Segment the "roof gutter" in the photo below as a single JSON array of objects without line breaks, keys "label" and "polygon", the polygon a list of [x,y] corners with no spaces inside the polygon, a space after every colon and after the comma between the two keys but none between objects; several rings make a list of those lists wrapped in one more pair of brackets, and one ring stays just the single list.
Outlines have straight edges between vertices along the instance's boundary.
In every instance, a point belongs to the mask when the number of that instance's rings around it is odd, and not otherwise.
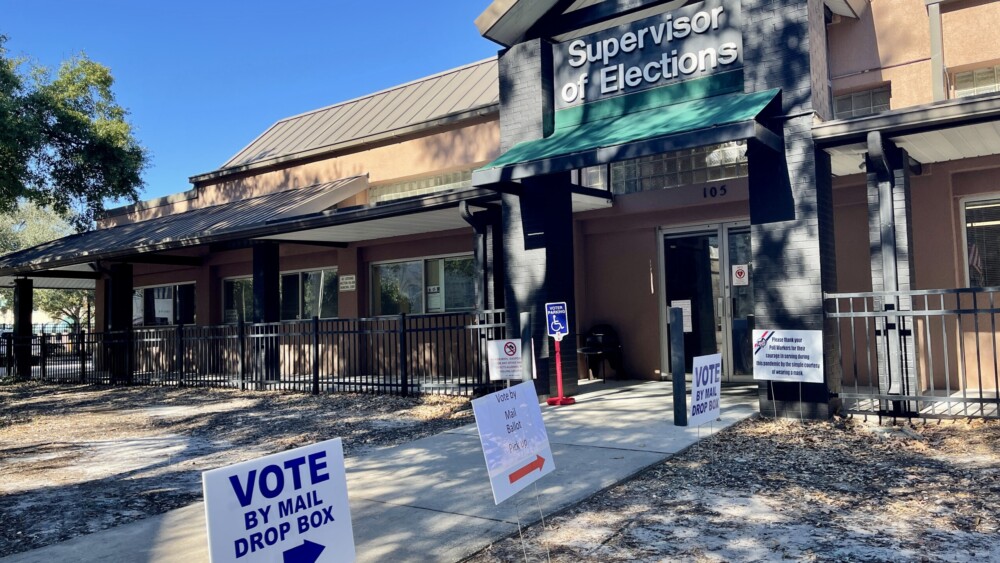
[{"label": "roof gutter", "polygon": [[968,125],[980,122],[1000,120],[1000,93],[974,97],[961,98],[895,110],[847,120],[837,120],[823,123],[813,127],[812,133],[815,143],[822,147],[830,147],[867,142],[868,131],[881,131],[887,135],[911,134],[923,131]]}]

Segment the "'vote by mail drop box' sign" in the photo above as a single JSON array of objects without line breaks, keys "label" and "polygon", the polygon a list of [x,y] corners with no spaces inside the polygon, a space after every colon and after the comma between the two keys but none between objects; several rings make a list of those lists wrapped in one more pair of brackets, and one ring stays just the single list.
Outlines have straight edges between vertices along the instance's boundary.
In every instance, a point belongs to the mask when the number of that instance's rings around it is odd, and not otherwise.
[{"label": "'vote by mail drop box' sign", "polygon": [[355,549],[348,500],[342,443],[339,438],[202,473],[210,555],[212,563],[227,562],[351,562],[355,560]]},{"label": "'vote by mail drop box' sign", "polygon": [[688,420],[689,425],[698,426],[717,419],[721,413],[720,401],[721,397],[722,365],[721,353],[693,358],[693,366],[692,370],[693,386],[690,398],[690,410]]}]

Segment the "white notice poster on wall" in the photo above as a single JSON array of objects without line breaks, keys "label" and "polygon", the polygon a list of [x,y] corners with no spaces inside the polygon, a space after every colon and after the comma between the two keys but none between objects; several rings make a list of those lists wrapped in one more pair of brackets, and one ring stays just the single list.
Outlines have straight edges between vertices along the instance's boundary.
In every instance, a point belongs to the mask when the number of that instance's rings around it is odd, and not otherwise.
[{"label": "white notice poster on wall", "polygon": [[670,302],[670,308],[678,308],[682,309],[683,317],[683,333],[693,333],[692,316],[692,300],[675,300]]},{"label": "white notice poster on wall", "polygon": [[348,275],[347,274],[339,276],[339,292],[352,292],[356,290],[356,275],[352,274]]},{"label": "white notice poster on wall", "polygon": [[734,287],[745,286],[749,286],[749,266],[745,264],[732,265],[732,284]]},{"label": "white notice poster on wall", "polygon": [[753,375],[755,380],[765,380],[810,383],[823,383],[824,373],[822,331],[788,330],[753,330],[754,350]]}]

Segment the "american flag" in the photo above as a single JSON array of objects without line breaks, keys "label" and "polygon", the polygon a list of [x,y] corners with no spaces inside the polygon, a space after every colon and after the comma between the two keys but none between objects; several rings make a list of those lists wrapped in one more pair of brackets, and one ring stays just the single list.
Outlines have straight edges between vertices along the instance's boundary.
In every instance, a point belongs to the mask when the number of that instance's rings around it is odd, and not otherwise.
[{"label": "american flag", "polygon": [[975,271],[981,279],[983,275],[982,265],[983,266],[981,254],[977,244],[974,243],[969,246],[969,265],[971,270],[975,270]]}]

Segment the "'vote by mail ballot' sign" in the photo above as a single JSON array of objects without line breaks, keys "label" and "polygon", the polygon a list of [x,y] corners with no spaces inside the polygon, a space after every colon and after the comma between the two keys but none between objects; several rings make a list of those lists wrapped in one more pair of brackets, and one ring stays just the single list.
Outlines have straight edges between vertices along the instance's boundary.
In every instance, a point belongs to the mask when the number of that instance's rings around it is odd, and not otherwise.
[{"label": "'vote by mail ballot' sign", "polygon": [[533,382],[528,381],[477,399],[472,402],[477,426],[480,436],[495,501],[498,505],[554,469],[552,454],[540,410],[539,402]]},{"label": "'vote by mail ballot' sign", "polygon": [[342,443],[339,438],[202,473],[211,562],[273,562],[278,563],[353,562],[356,556],[348,502]]}]

